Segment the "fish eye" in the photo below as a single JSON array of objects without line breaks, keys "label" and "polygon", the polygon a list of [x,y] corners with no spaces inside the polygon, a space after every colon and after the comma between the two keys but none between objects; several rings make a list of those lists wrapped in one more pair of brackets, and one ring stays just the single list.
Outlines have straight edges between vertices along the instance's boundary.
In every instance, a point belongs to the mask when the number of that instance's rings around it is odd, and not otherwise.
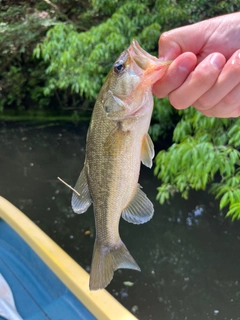
[{"label": "fish eye", "polygon": [[121,61],[117,61],[114,65],[114,72],[117,74],[119,74],[123,72],[125,68],[124,63]]}]

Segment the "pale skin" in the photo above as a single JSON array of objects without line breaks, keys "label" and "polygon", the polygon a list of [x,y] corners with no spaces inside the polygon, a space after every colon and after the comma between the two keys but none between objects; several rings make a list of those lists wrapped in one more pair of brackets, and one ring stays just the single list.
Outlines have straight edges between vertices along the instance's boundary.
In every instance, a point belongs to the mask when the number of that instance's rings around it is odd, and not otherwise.
[{"label": "pale skin", "polygon": [[159,57],[165,60],[174,60],[168,69],[164,77],[153,86],[153,92],[157,97],[162,98],[168,96],[171,104],[177,109],[184,109],[193,106],[207,116],[212,116],[221,118],[236,117],[240,116],[240,12],[221,16],[207,20],[188,26],[182,27],[163,33],[159,40]]}]

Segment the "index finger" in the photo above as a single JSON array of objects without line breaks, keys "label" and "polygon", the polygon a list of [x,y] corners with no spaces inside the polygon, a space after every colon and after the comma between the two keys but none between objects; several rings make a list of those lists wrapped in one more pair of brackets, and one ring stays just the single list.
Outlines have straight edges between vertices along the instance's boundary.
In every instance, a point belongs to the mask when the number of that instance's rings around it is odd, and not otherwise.
[{"label": "index finger", "polygon": [[181,86],[188,76],[190,72],[194,69],[197,63],[197,59],[195,55],[190,52],[188,52],[181,55],[174,60],[169,67],[165,74],[163,78],[162,78],[157,82],[154,85],[152,90],[154,95],[158,97],[158,98],[162,98],[166,96],[171,92],[180,86]]}]

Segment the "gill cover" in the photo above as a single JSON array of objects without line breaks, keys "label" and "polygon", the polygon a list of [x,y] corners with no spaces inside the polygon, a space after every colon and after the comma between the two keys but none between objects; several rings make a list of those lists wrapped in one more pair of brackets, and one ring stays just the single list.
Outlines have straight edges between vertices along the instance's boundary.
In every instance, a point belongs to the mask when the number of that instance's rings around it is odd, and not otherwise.
[{"label": "gill cover", "polygon": [[103,107],[106,113],[106,116],[111,120],[119,121],[129,117],[135,116],[136,112],[142,108],[152,97],[151,89],[153,84],[162,77],[170,63],[170,61],[163,61],[151,55],[141,48],[137,41],[133,40],[129,48],[122,53],[114,64],[112,69],[108,75],[106,83],[107,89],[102,101]]}]

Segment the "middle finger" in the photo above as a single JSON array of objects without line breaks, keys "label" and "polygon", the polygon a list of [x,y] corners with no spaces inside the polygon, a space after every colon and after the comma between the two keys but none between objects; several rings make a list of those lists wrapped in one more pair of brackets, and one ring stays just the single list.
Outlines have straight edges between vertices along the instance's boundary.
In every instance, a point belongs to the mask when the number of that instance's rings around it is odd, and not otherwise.
[{"label": "middle finger", "polygon": [[218,53],[213,53],[208,56],[202,61],[198,64],[194,71],[190,73],[190,74],[184,83],[180,87],[173,91],[169,95],[169,99],[171,103],[175,108],[180,109],[184,109],[190,106],[196,101],[206,92],[213,86],[217,79],[220,73],[225,62],[225,58],[222,54]]}]

